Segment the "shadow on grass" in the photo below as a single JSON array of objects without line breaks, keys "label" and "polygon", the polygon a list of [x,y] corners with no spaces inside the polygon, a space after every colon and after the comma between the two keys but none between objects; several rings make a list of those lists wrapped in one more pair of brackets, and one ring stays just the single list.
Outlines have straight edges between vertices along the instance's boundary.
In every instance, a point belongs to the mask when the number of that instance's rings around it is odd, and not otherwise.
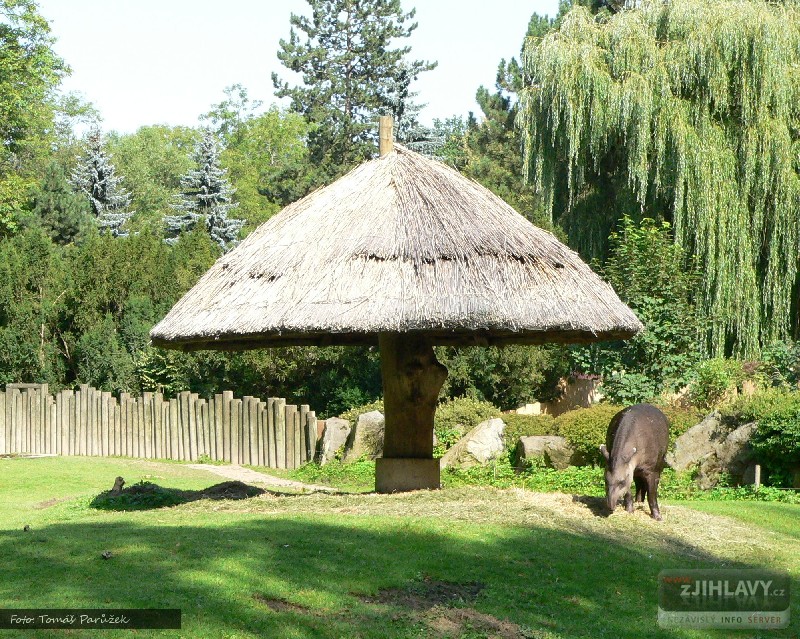
[{"label": "shadow on grass", "polygon": [[[629,540],[534,526],[444,525],[440,522],[399,517],[320,515],[219,514],[210,512],[159,522],[155,513],[107,515],[113,519],[57,523],[36,531],[36,544],[29,533],[8,530],[0,534],[0,561],[4,569],[0,592],[4,608],[34,607],[181,608],[184,630],[137,636],[246,637],[337,637],[372,638],[449,636],[436,624],[439,607],[419,611],[404,605],[401,599],[382,599],[380,592],[396,588],[414,591],[414,585],[432,581],[449,584],[481,584],[469,606],[450,609],[470,618],[472,627],[489,619],[513,621],[504,637],[570,638],[590,636],[672,638],[687,634],[657,628],[656,576],[662,568],[719,567],[720,559],[665,534],[664,544],[647,546]],[[114,554],[109,561],[101,559],[102,551]],[[769,636],[784,637],[795,633],[773,632]]]},{"label": "shadow on grass", "polygon": [[96,496],[90,503],[90,507],[101,510],[122,511],[147,510],[174,506],[202,499],[210,499],[214,500],[229,499],[237,500],[249,498],[264,494],[265,490],[237,481],[231,481],[219,483],[202,490],[184,490],[172,488],[166,488],[153,483],[143,481],[123,489],[119,492],[106,491]]}]

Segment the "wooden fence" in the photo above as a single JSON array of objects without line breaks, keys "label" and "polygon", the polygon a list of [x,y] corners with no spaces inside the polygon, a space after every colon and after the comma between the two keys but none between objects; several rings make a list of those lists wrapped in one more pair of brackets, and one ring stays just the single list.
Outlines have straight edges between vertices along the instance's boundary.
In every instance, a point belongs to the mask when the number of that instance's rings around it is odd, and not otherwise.
[{"label": "wooden fence", "polygon": [[286,399],[270,398],[265,401],[252,397],[235,398],[230,390],[206,400],[190,392],[180,392],[176,398],[166,399],[159,393],[145,393],[139,398],[123,392],[118,398],[85,385],[76,391],[65,390],[51,396],[46,385],[9,384],[0,395],[0,454],[40,454],[118,456],[161,459],[196,460],[201,456],[234,463],[280,468],[295,468],[313,458],[317,437],[317,422],[315,414],[307,405],[287,405]]}]

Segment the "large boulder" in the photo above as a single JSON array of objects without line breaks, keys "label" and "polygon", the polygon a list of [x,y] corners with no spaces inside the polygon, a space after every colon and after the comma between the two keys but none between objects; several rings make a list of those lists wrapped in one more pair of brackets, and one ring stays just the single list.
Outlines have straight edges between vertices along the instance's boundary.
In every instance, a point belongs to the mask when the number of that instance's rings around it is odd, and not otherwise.
[{"label": "large boulder", "polygon": [[337,453],[343,448],[347,440],[351,430],[350,421],[339,418],[331,418],[326,420],[324,430],[321,437],[318,442],[316,456],[316,460],[320,465],[324,465],[335,458]]},{"label": "large boulder", "polygon": [[740,426],[729,432],[723,441],[717,445],[712,455],[706,457],[699,463],[697,482],[702,489],[709,489],[717,484],[722,473],[728,473],[735,484],[752,483],[751,474],[754,465],[750,443],[750,439],[757,428],[757,423],[753,422]]},{"label": "large boulder", "polygon": [[356,461],[360,458],[374,459],[382,455],[385,425],[384,415],[377,410],[359,415],[355,426],[350,433],[345,446],[343,461],[348,462]]},{"label": "large boulder", "polygon": [[560,436],[522,436],[519,441],[515,450],[515,466],[520,467],[543,459],[545,466],[561,470],[570,466],[575,452],[566,439]]},{"label": "large boulder", "polygon": [[444,454],[440,462],[442,468],[452,467],[463,468],[486,464],[499,455],[504,451],[504,444],[502,436],[505,428],[505,423],[499,418],[494,418],[481,423],[471,430]]},{"label": "large boulder", "polygon": [[729,433],[729,429],[723,425],[721,416],[718,411],[714,411],[701,422],[688,430],[675,441],[673,450],[668,453],[666,458],[667,464],[675,470],[680,472],[692,469],[704,459],[713,455],[715,450],[725,439]]}]

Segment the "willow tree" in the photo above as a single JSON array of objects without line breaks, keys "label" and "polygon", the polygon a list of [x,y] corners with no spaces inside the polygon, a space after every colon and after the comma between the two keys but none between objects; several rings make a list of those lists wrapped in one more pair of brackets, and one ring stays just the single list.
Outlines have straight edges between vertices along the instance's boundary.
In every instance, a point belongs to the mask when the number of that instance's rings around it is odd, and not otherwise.
[{"label": "willow tree", "polygon": [[526,43],[524,64],[528,79],[518,120],[524,132],[528,176],[544,193],[550,215],[565,227],[575,248],[600,257],[613,224],[623,216],[664,218],[673,224],[676,241],[698,260],[702,275],[698,304],[709,320],[709,350],[713,353],[751,354],[765,343],[790,336],[797,328],[798,231],[800,202],[800,9],[796,4],[738,0],[645,1],[638,8],[599,18],[580,6],[565,15],[557,31]]}]

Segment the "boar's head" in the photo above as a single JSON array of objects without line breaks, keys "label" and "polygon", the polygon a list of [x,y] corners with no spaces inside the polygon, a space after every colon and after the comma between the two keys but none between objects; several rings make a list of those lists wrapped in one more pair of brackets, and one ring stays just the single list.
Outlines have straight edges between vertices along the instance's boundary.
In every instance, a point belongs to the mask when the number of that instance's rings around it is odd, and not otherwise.
[{"label": "boar's head", "polygon": [[606,460],[605,482],[607,505],[611,512],[615,509],[619,501],[629,490],[633,481],[633,476],[635,465],[633,458],[637,449],[633,447],[624,451],[614,451],[611,455],[605,445],[601,445],[600,450]]}]

